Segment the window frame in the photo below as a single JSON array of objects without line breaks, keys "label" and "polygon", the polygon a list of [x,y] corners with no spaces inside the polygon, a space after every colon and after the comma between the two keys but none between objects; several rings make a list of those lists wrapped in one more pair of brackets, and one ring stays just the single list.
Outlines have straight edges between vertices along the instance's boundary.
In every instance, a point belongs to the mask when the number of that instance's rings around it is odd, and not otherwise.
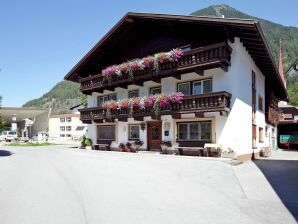
[{"label": "window frame", "polygon": [[[128,98],[133,98],[141,96],[140,95],[139,90],[137,89],[135,90],[129,90],[128,93]],[[131,97],[130,94],[133,93],[134,93],[137,92],[137,96]]]},{"label": "window frame", "polygon": [[[97,140],[101,140],[114,141],[116,140],[116,133],[117,129],[116,131],[116,125],[97,125],[97,130],[96,128],[97,134],[96,132],[97,136],[96,134],[97,138]],[[114,135],[113,139],[105,139],[99,138],[99,127],[108,127],[106,126],[110,127],[114,127]]]},{"label": "window frame", "polygon": [[[180,92],[179,89],[179,85],[188,83],[189,85],[190,91],[189,95],[193,95],[194,93],[194,84],[198,82],[202,83],[201,84],[201,93],[197,93],[194,95],[205,94],[212,93],[213,91],[213,82],[212,78],[208,78],[204,79],[194,80],[183,82],[181,82],[177,83],[176,90],[176,92]],[[211,81],[211,91],[207,93],[202,92],[204,91],[204,81],[206,81],[209,80]]]},{"label": "window frame", "polygon": [[65,119],[66,121],[65,117],[60,117],[60,123],[65,123]]},{"label": "window frame", "polygon": [[65,134],[60,134],[60,138],[65,138]]},{"label": "window frame", "polygon": [[72,126],[66,126],[66,131],[72,131]]},{"label": "window frame", "polygon": [[66,117],[66,122],[71,122],[72,121],[72,117]]},{"label": "window frame", "polygon": [[[140,138],[140,124],[129,124],[129,129],[128,127],[129,133],[128,134],[130,135],[128,136],[130,141],[131,140],[139,140]],[[134,127],[132,126],[137,126],[138,128],[138,138],[132,138],[131,135],[131,127]]]},{"label": "window frame", "polygon": [[[114,94],[110,94],[102,95],[97,97],[97,105],[100,106],[101,106],[99,103],[99,99],[102,98],[103,98],[103,102],[102,100],[103,104],[104,102],[111,101],[111,98],[114,96],[116,96],[116,100],[113,101],[117,101],[117,93],[112,93]],[[107,100],[104,100],[104,98],[107,98]]]},{"label": "window frame", "polygon": [[66,130],[65,126],[60,126],[60,131],[65,131]]},{"label": "window frame", "polygon": [[154,87],[150,87],[149,90],[149,95],[159,95],[157,94],[152,94],[152,90],[156,89],[160,89],[160,93],[159,94],[163,93],[162,92],[162,87],[161,86],[158,86]]},{"label": "window frame", "polygon": [[[258,97],[258,110],[262,112],[264,111],[263,108],[263,101],[264,103],[263,98],[260,94]],[[261,105],[260,103],[261,101]]]},{"label": "window frame", "polygon": [[[204,141],[209,142],[207,141],[212,141],[212,120],[208,120],[204,121],[193,121],[177,122],[177,139],[178,143],[180,141],[192,141],[190,142],[197,141]],[[202,139],[202,130],[201,123],[210,123],[210,139]],[[199,135],[199,139],[191,139],[190,136],[190,125],[192,124],[199,124],[199,126],[200,126],[198,131]],[[187,138],[185,139],[180,139],[179,136],[179,125],[182,124],[187,124]]]},{"label": "window frame", "polygon": [[264,143],[264,128],[263,127],[259,127],[258,129],[259,139],[259,143]]}]

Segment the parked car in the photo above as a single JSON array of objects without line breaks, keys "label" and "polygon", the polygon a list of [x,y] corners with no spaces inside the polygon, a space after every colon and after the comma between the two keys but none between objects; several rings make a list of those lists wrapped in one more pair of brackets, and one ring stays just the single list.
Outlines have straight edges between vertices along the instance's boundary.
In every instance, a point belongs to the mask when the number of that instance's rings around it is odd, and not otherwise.
[{"label": "parked car", "polygon": [[16,139],[17,139],[17,133],[14,131],[4,131],[3,133],[2,131],[1,137],[1,141],[3,138],[3,141],[10,142]]}]

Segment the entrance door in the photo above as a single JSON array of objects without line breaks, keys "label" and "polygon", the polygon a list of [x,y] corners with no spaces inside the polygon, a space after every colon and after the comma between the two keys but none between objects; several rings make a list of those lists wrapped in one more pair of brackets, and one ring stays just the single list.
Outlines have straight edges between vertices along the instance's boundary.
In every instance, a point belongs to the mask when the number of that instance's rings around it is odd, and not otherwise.
[{"label": "entrance door", "polygon": [[148,122],[147,124],[148,136],[147,134],[148,148],[150,150],[158,149],[162,148],[160,146],[162,138],[162,122],[160,121],[155,121],[153,122]]}]

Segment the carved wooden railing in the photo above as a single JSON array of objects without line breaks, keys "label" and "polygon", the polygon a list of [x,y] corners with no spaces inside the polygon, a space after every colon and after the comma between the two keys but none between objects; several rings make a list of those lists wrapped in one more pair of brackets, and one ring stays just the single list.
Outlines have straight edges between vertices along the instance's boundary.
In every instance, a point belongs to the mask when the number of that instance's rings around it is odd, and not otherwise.
[{"label": "carved wooden railing", "polygon": [[[165,107],[160,108],[159,115],[173,115],[173,117],[178,118],[180,114],[187,113],[201,113],[208,112],[225,111],[229,111],[230,102],[231,94],[227,92],[216,92],[212,93],[186,96],[183,98],[182,103],[176,104],[171,104]],[[146,116],[157,116],[153,108],[154,107],[138,108],[134,108],[131,114],[129,109],[110,110],[110,116],[107,116],[107,111],[100,107],[81,109],[80,112],[81,113],[80,117],[82,121],[103,120],[110,119],[126,119],[130,117],[137,118],[142,118]]]},{"label": "carved wooden railing", "polygon": [[91,90],[115,87],[122,87],[126,85],[131,84],[138,82],[142,82],[148,80],[152,80],[159,79],[165,77],[171,76],[178,75],[184,72],[194,71],[196,69],[201,69],[201,70],[218,67],[227,68],[230,64],[230,59],[232,48],[225,42],[215,44],[193,49],[184,53],[184,55],[176,62],[168,62],[159,64],[158,72],[151,69],[146,69],[137,71],[133,71],[133,79],[128,73],[121,76],[113,76],[111,81],[109,81],[100,74],[80,79],[81,89],[83,91],[91,91]]}]

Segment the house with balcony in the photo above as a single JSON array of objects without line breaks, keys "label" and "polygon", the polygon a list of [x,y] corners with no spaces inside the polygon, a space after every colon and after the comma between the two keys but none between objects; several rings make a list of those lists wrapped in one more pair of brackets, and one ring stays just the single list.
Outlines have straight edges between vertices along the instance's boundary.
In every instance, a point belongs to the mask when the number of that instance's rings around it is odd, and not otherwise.
[{"label": "house with balcony", "polygon": [[88,107],[80,110],[80,119],[88,125],[88,134],[94,143],[103,144],[110,144],[112,149],[117,149],[119,144],[139,140],[144,141],[143,150],[158,150],[162,141],[171,141],[173,147],[202,147],[207,143],[216,143],[224,149],[234,150],[239,160],[249,159],[257,155],[262,148],[272,146],[272,139],[268,137],[275,133],[279,117],[278,112],[278,100],[287,101],[287,92],[258,21],[254,20],[230,19],[221,18],[139,13],[127,13],[66,75],[64,79],[80,83],[82,92],[88,96]]}]

